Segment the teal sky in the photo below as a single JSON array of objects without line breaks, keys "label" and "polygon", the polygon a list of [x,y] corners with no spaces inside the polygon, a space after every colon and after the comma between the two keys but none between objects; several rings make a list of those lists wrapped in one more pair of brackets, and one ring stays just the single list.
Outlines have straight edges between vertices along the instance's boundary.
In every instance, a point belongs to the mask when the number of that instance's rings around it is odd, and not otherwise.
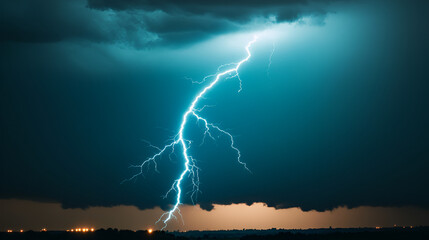
[{"label": "teal sky", "polygon": [[[178,153],[171,161],[166,155],[158,160],[160,174],[151,167],[135,182],[119,183],[135,173],[127,166],[140,163],[154,152],[143,140],[160,147],[178,131],[182,115],[194,97],[206,85],[191,83],[215,72],[220,65],[238,61],[246,55],[244,47],[256,34],[259,40],[251,47],[252,58],[239,69],[244,89],[238,94],[238,79],[223,79],[205,98],[203,104],[212,105],[200,114],[232,133],[245,161],[253,173],[249,174],[238,164],[225,136],[219,135],[216,142],[209,139],[201,146],[203,127],[190,120],[186,135],[196,141],[190,152],[199,161],[202,194],[198,195],[198,204],[205,210],[212,210],[214,204],[220,205],[264,203],[277,209],[299,208],[304,211],[326,211],[341,207],[410,207],[424,213],[429,206],[427,184],[429,130],[427,126],[429,115],[427,59],[428,53],[425,9],[427,3],[392,1],[348,1],[293,4],[271,1],[265,5],[245,5],[239,15],[229,15],[221,2],[217,8],[209,4],[202,9],[191,4],[164,9],[160,6],[123,5],[108,1],[61,1],[33,8],[24,0],[21,5],[7,1],[1,5],[9,12],[2,15],[1,61],[1,151],[0,198],[59,203],[64,208],[112,207],[122,205],[135,206],[142,210],[156,208],[169,209],[174,197],[161,198],[182,169],[183,162]],[[190,181],[184,181],[185,193],[190,189]],[[184,204],[192,204],[188,195],[184,195]]]}]

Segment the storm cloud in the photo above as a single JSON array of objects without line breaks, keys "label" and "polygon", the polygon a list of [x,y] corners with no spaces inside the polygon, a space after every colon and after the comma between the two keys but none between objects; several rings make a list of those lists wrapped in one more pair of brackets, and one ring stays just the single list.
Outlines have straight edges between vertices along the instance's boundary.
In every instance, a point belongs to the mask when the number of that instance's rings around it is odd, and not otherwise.
[{"label": "storm cloud", "polygon": [[292,0],[276,0],[260,1],[256,0],[248,1],[218,1],[212,0],[201,2],[202,1],[188,0],[179,2],[175,1],[129,1],[93,0],[88,1],[90,7],[102,9],[114,9],[119,10],[136,9],[140,9],[148,11],[155,11],[159,10],[173,15],[180,14],[193,15],[212,16],[216,17],[244,23],[250,21],[256,17],[268,18],[273,16],[278,22],[289,21],[294,21],[303,16],[323,14],[326,13],[326,9],[330,2],[336,2],[332,0],[324,1]]},{"label": "storm cloud", "polygon": [[1,22],[0,29],[2,41],[31,42],[86,41],[109,43],[121,43],[128,46],[140,48],[157,45],[184,45],[204,40],[221,33],[226,33],[241,30],[261,29],[266,26],[281,22],[292,22],[307,16],[312,16],[322,21],[328,11],[329,1],[253,1],[249,2],[241,1],[226,2],[220,1],[184,1],[179,4],[175,1],[96,1],[40,0],[32,1],[24,0],[12,1],[8,0],[1,3]]},{"label": "storm cloud", "polygon": [[[186,77],[199,78],[214,72],[220,64],[240,59],[244,53],[234,33],[258,30],[309,17],[327,24],[314,26],[298,25],[278,30],[285,38],[278,40],[269,73],[267,67],[273,44],[256,43],[253,56],[240,72],[245,89],[236,95],[237,81],[225,81],[205,99],[205,103],[217,106],[206,110],[204,115],[232,132],[252,173],[248,173],[235,160],[235,152],[230,149],[228,139],[220,134],[217,142],[208,141],[192,153],[199,161],[202,192],[197,201],[203,209],[211,210],[214,204],[248,203],[261,202],[277,208],[299,207],[305,210],[329,210],[339,206],[414,206],[428,208],[428,171],[429,118],[427,44],[428,40],[426,2],[407,4],[399,1],[212,1],[130,1],[13,0],[0,2],[1,89],[0,198],[18,198],[61,203],[64,208],[86,208],[92,206],[134,205],[142,209],[157,207],[167,209],[174,200],[161,198],[183,166],[179,154],[159,159],[159,175],[150,166],[136,182],[119,183],[136,172],[126,167],[140,162],[154,152],[143,139],[159,146],[176,133],[178,120],[201,85],[193,85]],[[201,140],[201,128],[195,123],[187,133],[194,138],[197,146]],[[187,194],[184,203],[192,204]],[[186,193],[191,183],[185,182]]]}]

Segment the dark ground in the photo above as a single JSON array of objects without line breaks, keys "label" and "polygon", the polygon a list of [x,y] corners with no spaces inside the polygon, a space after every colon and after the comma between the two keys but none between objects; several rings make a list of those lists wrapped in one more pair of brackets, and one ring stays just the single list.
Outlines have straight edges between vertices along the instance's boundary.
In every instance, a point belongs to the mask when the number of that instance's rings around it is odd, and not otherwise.
[{"label": "dark ground", "polygon": [[200,232],[196,231],[179,233],[175,233],[161,232],[157,231],[150,234],[145,231],[135,231],[110,229],[106,230],[101,229],[94,232],[80,233],[59,231],[37,232],[30,231],[22,233],[16,232],[11,233],[1,232],[0,239],[11,240],[28,240],[32,239],[39,240],[104,240],[138,240],[148,239],[157,240],[184,240],[189,239],[194,240],[201,239],[216,239],[231,240],[235,239],[246,240],[278,240],[282,239],[289,240],[366,240],[378,239],[400,240],[429,240],[429,227],[416,227],[414,228],[391,228],[375,229],[371,228],[351,229],[321,229],[299,230],[265,230],[261,231],[255,230],[246,230],[242,231],[238,230],[230,231],[204,231]]}]

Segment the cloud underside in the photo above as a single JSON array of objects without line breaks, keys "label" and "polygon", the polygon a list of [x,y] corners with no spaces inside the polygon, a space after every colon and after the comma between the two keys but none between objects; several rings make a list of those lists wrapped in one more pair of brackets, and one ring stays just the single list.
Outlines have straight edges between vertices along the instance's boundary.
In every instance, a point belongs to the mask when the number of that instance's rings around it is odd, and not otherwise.
[{"label": "cloud underside", "polygon": [[[168,211],[175,199],[159,199],[171,185],[172,176],[182,167],[180,159],[176,162],[160,159],[159,165],[166,164],[160,176],[149,168],[146,179],[139,179],[135,184],[118,184],[131,173],[126,165],[140,161],[151,152],[136,139],[149,136],[161,136],[157,125],[162,119],[168,119],[160,125],[176,124],[170,117],[184,108],[174,96],[196,93],[189,86],[174,80],[171,67],[140,64],[135,58],[122,62],[108,54],[103,48],[115,48],[116,46],[88,45],[79,43],[102,43],[129,46],[131,48],[186,46],[228,32],[255,30],[281,22],[293,22],[309,16],[323,20],[334,1],[267,1],[5,0],[0,2],[1,88],[0,103],[3,117],[0,117],[1,141],[0,198],[22,198],[43,201],[61,202],[64,208],[86,208],[91,206],[133,205],[143,210],[159,206]],[[429,208],[427,185],[427,57],[418,58],[418,54],[426,52],[427,40],[418,24],[425,24],[424,14],[415,14],[419,19],[415,21],[395,23],[392,28],[380,28],[359,39],[355,28],[339,33],[334,42],[339,43],[346,36],[380,44],[365,47],[349,41],[305,62],[305,66],[288,68],[294,65],[284,56],[273,55],[278,58],[276,63],[290,65],[281,73],[282,84],[306,84],[301,90],[290,85],[291,99],[281,84],[267,81],[270,95],[282,91],[272,104],[283,101],[299,108],[299,115],[314,108],[314,112],[335,111],[331,127],[329,118],[295,118],[296,135],[287,133],[290,142],[279,136],[281,119],[294,123],[294,115],[282,116],[283,109],[273,109],[274,117],[261,114],[269,104],[256,104],[251,108],[253,123],[270,123],[254,136],[258,138],[239,139],[248,146],[262,137],[266,150],[274,146],[272,155],[252,155],[261,151],[241,149],[259,165],[249,167],[256,173],[250,175],[238,167],[227,171],[220,167],[231,163],[231,153],[222,153],[231,148],[222,141],[216,142],[217,152],[208,152],[208,158],[201,158],[201,193],[196,202],[205,210],[213,210],[213,204],[265,202],[268,206],[278,208],[298,207],[307,210],[329,210],[339,206],[406,206],[408,205]],[[307,76],[315,80],[315,89],[306,80],[306,75],[300,79],[288,74],[316,71],[336,55],[353,57],[341,59],[332,72],[352,71],[346,75],[341,75],[341,81],[329,83],[332,79],[323,75]],[[338,101],[321,110],[312,95],[321,92],[321,101],[332,98]],[[340,96],[359,93],[349,106]],[[340,128],[344,122],[362,122],[358,127]],[[397,81],[398,96],[386,90]],[[168,101],[170,109],[156,109],[154,106],[163,106],[160,101]],[[307,129],[307,126],[321,127],[319,135]],[[381,101],[384,105],[373,112],[369,107]],[[366,105],[365,98],[373,92],[376,97]],[[258,86],[258,99],[269,95],[262,95],[263,86]],[[256,134],[255,125],[242,128]],[[368,125],[362,111],[369,110]],[[347,106],[347,109],[337,112],[335,106]],[[389,111],[385,117],[376,117],[381,111]],[[170,65],[180,63],[177,59],[168,59]],[[192,204],[188,195],[184,195],[185,204]],[[320,47],[303,46],[313,52]],[[336,118],[343,111],[345,121]],[[327,94],[324,91],[330,87],[336,90]],[[369,65],[359,64],[359,56]],[[152,51],[134,51],[138,53],[151,54]],[[360,53],[347,55],[347,51],[355,51]],[[295,137],[303,142],[295,145]],[[418,37],[407,35],[416,31]],[[151,111],[160,115],[148,116]],[[402,34],[389,35],[389,31]],[[210,155],[225,154],[215,158]],[[366,83],[369,78],[374,86]],[[365,90],[354,88],[355,84]]]},{"label": "cloud underside", "polygon": [[176,1],[131,1],[91,0],[87,2],[83,0],[76,1],[60,0],[37,1],[23,0],[14,1],[10,0],[1,2],[1,37],[1,41],[31,42],[86,41],[106,43],[117,43],[139,48],[156,45],[182,45],[201,41],[219,34],[243,30],[261,29],[272,24],[283,22],[292,22],[306,16],[312,16],[322,19],[328,11],[326,6],[328,1],[306,1],[302,0],[284,1],[191,1],[176,3]]}]

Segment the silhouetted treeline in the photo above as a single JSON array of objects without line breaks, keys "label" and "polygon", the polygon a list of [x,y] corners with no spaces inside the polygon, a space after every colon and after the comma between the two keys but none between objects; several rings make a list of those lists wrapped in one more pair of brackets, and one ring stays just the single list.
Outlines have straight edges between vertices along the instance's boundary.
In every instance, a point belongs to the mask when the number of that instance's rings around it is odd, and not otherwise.
[{"label": "silhouetted treeline", "polygon": [[171,233],[156,231],[150,234],[146,231],[135,231],[113,229],[103,230],[98,230],[94,232],[63,232],[59,231],[45,232],[32,232],[32,231],[21,233],[16,232],[12,233],[0,232],[0,239],[11,240],[207,240],[205,239],[242,240],[429,240],[429,227],[420,227],[411,229],[393,228],[373,231],[351,231],[349,232],[332,230],[327,232],[317,233],[287,232],[283,231],[276,234],[266,235],[249,235],[238,237],[224,235],[215,237],[208,235],[201,237],[176,236]]},{"label": "silhouetted treeline", "polygon": [[155,231],[150,234],[146,231],[136,231],[111,229],[103,230],[104,229],[93,232],[71,232],[59,231],[37,232],[30,231],[22,233],[17,232],[11,233],[0,233],[0,239],[11,240],[146,240],[144,239],[153,240],[188,240],[184,237],[177,237],[171,234],[165,232]]},{"label": "silhouetted treeline", "polygon": [[301,233],[283,232],[273,235],[250,235],[241,237],[240,240],[429,240],[429,228],[407,229],[392,228],[392,229],[381,230],[373,231],[351,232],[337,232],[333,231],[329,233],[315,233],[309,234]]}]

